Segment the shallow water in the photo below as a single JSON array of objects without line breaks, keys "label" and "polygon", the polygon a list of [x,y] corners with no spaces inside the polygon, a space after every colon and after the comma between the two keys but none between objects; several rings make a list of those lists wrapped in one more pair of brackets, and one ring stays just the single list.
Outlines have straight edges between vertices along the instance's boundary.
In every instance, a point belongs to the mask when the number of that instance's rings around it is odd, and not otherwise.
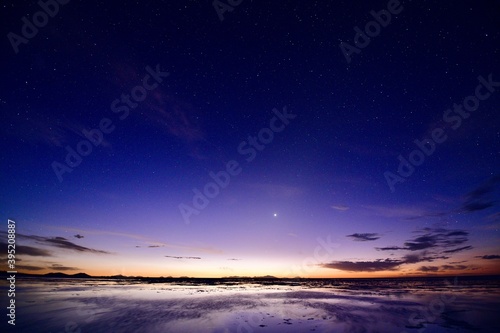
[{"label": "shallow water", "polygon": [[[152,283],[125,281],[68,279],[20,279],[17,286],[16,299],[16,332],[201,332],[219,333],[240,332],[410,332],[500,332],[500,281],[491,279],[460,279],[456,281],[440,279],[398,280],[307,280],[283,283],[278,281],[222,283]],[[3,284],[1,293],[6,292]]]}]

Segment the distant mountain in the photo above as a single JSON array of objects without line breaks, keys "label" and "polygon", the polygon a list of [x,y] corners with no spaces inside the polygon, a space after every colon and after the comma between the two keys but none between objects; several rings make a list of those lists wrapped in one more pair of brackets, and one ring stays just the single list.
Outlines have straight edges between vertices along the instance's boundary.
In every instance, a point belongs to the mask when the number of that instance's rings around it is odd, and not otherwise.
[{"label": "distant mountain", "polygon": [[250,277],[244,276],[224,276],[226,277],[222,277],[222,279],[250,279]]},{"label": "distant mountain", "polygon": [[265,276],[259,276],[253,277],[256,279],[278,279],[278,278],[274,276],[267,275]]},{"label": "distant mountain", "polygon": [[48,273],[43,275],[43,276],[48,277],[61,278],[65,277],[69,277],[69,275],[64,273],[59,273],[59,272],[57,273]]},{"label": "distant mountain", "polygon": [[79,278],[89,278],[93,277],[87,274],[82,272],[76,274],[70,275],[70,277]]},{"label": "distant mountain", "polygon": [[93,277],[85,273],[78,273],[71,275],[59,272],[55,272],[57,273],[48,273],[43,275],[44,277],[61,278],[91,278]]}]

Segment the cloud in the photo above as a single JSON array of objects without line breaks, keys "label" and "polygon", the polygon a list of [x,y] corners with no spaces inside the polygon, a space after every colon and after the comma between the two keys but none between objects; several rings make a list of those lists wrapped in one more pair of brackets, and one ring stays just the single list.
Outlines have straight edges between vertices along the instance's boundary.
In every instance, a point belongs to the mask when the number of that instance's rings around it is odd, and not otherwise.
[{"label": "cloud", "polygon": [[29,265],[16,265],[16,269],[20,270],[33,271],[37,271],[45,269],[44,267],[33,266]]},{"label": "cloud", "polygon": [[234,261],[238,261],[243,259],[232,258],[230,258],[226,260]]},{"label": "cloud", "polygon": [[79,234],[75,235],[74,236],[74,237],[80,239],[85,237]]},{"label": "cloud", "polygon": [[62,237],[57,237],[53,238],[45,238],[44,241],[56,247],[64,249],[76,251],[81,252],[86,252],[104,254],[109,254],[110,252],[99,250],[89,248],[78,245],[73,243]]},{"label": "cloud", "polygon": [[[500,228],[500,215],[496,218],[498,219],[497,222],[492,223],[484,225],[478,226],[477,228],[481,230],[493,230],[498,231]],[[488,217],[486,218],[487,222],[489,220]]]},{"label": "cloud", "polygon": [[468,266],[462,265],[444,265],[440,266],[422,266],[416,270],[423,272],[434,272],[450,270],[464,270],[468,268]]},{"label": "cloud", "polygon": [[396,270],[404,262],[397,260],[386,259],[384,260],[381,259],[373,261],[361,261],[357,262],[349,261],[337,261],[329,263],[323,264],[320,267],[336,269],[344,271],[359,272],[372,272],[379,271]]},{"label": "cloud", "polygon": [[473,202],[465,203],[462,208],[463,211],[467,212],[471,212],[483,210],[491,207],[495,204],[494,203],[493,201],[490,201],[486,202]]},{"label": "cloud", "polygon": [[500,175],[497,175],[490,178],[472,191],[466,194],[465,201],[461,207],[460,211],[468,213],[478,211],[484,210],[491,207],[495,205],[495,201],[491,199],[491,195],[494,191],[498,183],[500,183]]},{"label": "cloud", "polygon": [[386,251],[398,250],[402,250],[406,249],[401,247],[395,246],[391,246],[387,247],[377,247],[374,249],[381,251]]},{"label": "cloud", "polygon": [[411,253],[404,256],[402,260],[403,260],[405,264],[417,263],[422,262],[433,262],[436,260],[442,260],[449,259],[449,257],[447,256],[439,256],[426,254],[428,253],[424,251],[423,253]]},{"label": "cloud", "polygon": [[[217,249],[210,247],[201,247],[189,246],[177,245],[158,241],[141,235],[118,232],[106,231],[93,229],[88,229],[84,230],[82,229],[65,226],[66,227],[60,227],[48,226],[48,228],[56,229],[58,230],[69,231],[94,235],[106,236],[121,237],[141,241],[149,245],[161,245],[162,247],[178,249],[189,251],[192,251],[215,254],[220,254],[224,251]],[[143,246],[141,246],[135,246],[139,248]]]},{"label": "cloud", "polygon": [[353,233],[355,234],[348,235],[345,237],[350,237],[355,241],[372,241],[376,240],[380,238],[379,234],[375,233]]},{"label": "cloud", "polygon": [[[450,230],[438,228],[424,228],[416,232],[422,234],[405,242],[403,246],[378,247],[376,249],[380,251],[397,250],[403,250],[416,251],[430,249],[440,250],[455,246],[460,245],[468,241],[468,232],[464,230]],[[449,250],[451,252],[444,252],[447,253],[451,253],[455,251]]]},{"label": "cloud", "polygon": [[464,270],[468,268],[468,266],[462,265],[442,265],[441,268],[443,270]]},{"label": "cloud", "polygon": [[[17,255],[38,256],[52,256],[51,252],[45,249],[38,248],[29,246],[27,246],[16,244],[16,253]],[[0,248],[7,248],[8,244],[2,241],[0,241]]]},{"label": "cloud", "polygon": [[468,236],[468,232],[461,230],[456,230],[458,231],[454,231],[447,233],[447,236]]},{"label": "cloud", "polygon": [[[431,217],[438,217],[449,216],[453,214],[470,213],[485,210],[494,206],[497,202],[493,200],[492,195],[500,182],[500,175],[497,175],[490,178],[474,189],[465,195],[463,201],[459,207],[450,211],[438,212],[427,212],[423,211],[419,213],[415,212],[415,214],[407,218],[409,220]],[[486,219],[498,219],[500,213],[495,213]],[[456,200],[447,199],[448,204]]]},{"label": "cloud", "polygon": [[439,269],[439,267],[433,266],[422,266],[416,270],[419,270],[417,271],[426,272],[437,272]]},{"label": "cloud", "polygon": [[497,175],[490,178],[482,184],[472,191],[467,194],[467,198],[470,200],[475,200],[483,198],[484,196],[492,192],[497,183],[500,182],[500,175]]},{"label": "cloud", "polygon": [[[57,117],[48,113],[40,114],[34,114],[28,118],[20,118],[13,112],[5,112],[1,114],[6,117],[6,121],[12,126],[3,126],[0,130],[2,137],[13,137],[22,141],[38,145],[42,143],[48,146],[55,147],[63,147],[74,139],[75,134],[83,138],[82,130],[87,129],[82,123],[63,117]],[[101,145],[108,145],[108,142],[104,139]]]},{"label": "cloud", "polygon": [[378,259],[374,261],[362,261],[358,262],[348,261],[337,261],[321,265],[321,267],[328,268],[333,268],[341,270],[359,272],[369,272],[393,270],[397,270],[401,265],[418,263],[423,262],[431,262],[442,259],[449,259],[449,256],[441,256],[428,253],[424,251],[420,253],[410,253],[399,259]]},{"label": "cloud", "polygon": [[331,208],[332,208],[339,211],[346,211],[350,209],[350,207],[343,205],[332,205]]},{"label": "cloud", "polygon": [[[84,247],[73,243],[63,237],[45,237],[33,235],[29,235],[17,234],[20,239],[24,239],[34,241],[39,244],[70,250],[81,252],[95,253],[102,254],[110,254],[110,252]],[[47,253],[46,250],[36,249],[37,251],[34,253],[40,253],[40,251]],[[40,255],[48,255],[46,254],[37,254]],[[35,254],[28,254],[31,255],[37,255]],[[30,249],[35,249],[34,247]]]},{"label": "cloud", "polygon": [[481,256],[477,256],[474,258],[479,258],[487,260],[491,260],[500,259],[500,255],[485,255]]},{"label": "cloud", "polygon": [[470,246],[466,246],[464,247],[448,250],[442,252],[445,253],[453,253],[460,252],[466,250],[472,249],[474,247]]},{"label": "cloud", "polygon": [[165,257],[177,259],[189,259],[198,260],[202,258],[200,257],[184,256],[172,256],[166,255]]},{"label": "cloud", "polygon": [[411,216],[406,218],[406,220],[415,220],[425,218],[435,218],[442,217],[446,216],[450,214],[449,212],[424,212],[419,215]]},{"label": "cloud", "polygon": [[[411,253],[413,254],[409,254],[405,256],[404,257],[404,262],[407,263],[417,263],[423,261],[421,256],[419,254],[415,254]],[[433,260],[429,260],[427,261],[431,261]]]},{"label": "cloud", "polygon": [[20,245],[16,247],[16,253],[19,255],[38,256],[52,256],[52,253],[49,251],[44,249],[32,247],[30,246],[22,246]]},{"label": "cloud", "polygon": [[[141,119],[145,119],[150,123],[163,129],[174,136],[189,142],[203,139],[204,135],[199,126],[199,115],[196,109],[191,105],[181,100],[173,94],[164,93],[162,87],[158,87],[149,93],[147,98],[141,102]],[[114,64],[115,71],[114,82],[119,86],[137,85],[137,78],[143,75],[138,69],[127,64]],[[160,70],[164,72],[168,71],[160,65]],[[166,77],[170,76],[169,72]]]},{"label": "cloud", "polygon": [[497,222],[497,229],[500,221],[500,212],[495,212],[497,213],[490,214],[490,215],[486,217],[486,221],[493,223]]},{"label": "cloud", "polygon": [[[363,272],[369,272],[393,270],[397,270],[401,265],[425,262],[433,262],[439,260],[445,260],[451,258],[445,254],[451,254],[467,250],[472,249],[472,246],[464,245],[468,240],[468,231],[458,229],[452,230],[441,228],[424,228],[416,231],[417,235],[407,241],[401,246],[375,247],[380,251],[394,251],[403,250],[411,252],[398,259],[378,259],[374,261],[337,261],[320,265],[325,268],[331,268],[348,271]],[[379,235],[374,233],[357,234],[347,235],[355,240],[366,241],[370,241],[378,239]],[[436,272],[439,268],[435,266],[422,266],[417,270],[425,272]],[[462,266],[453,266],[453,269],[462,269]],[[452,265],[445,268],[450,269]]]},{"label": "cloud", "polygon": [[152,98],[142,102],[146,106],[144,116],[152,123],[166,129],[168,133],[189,143],[191,143],[204,140],[205,135],[200,125],[199,116],[199,112],[191,105],[181,100],[173,95],[169,95],[162,92],[161,89],[157,89],[151,94]]},{"label": "cloud", "polygon": [[79,268],[73,267],[64,266],[59,264],[53,264],[49,267],[47,268],[60,271],[76,270],[80,270]]}]

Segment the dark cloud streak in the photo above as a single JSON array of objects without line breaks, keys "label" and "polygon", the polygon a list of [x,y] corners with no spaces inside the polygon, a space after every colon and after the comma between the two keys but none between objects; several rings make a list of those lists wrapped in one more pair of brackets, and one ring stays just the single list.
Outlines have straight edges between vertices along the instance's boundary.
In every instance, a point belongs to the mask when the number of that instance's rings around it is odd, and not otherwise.
[{"label": "dark cloud streak", "polygon": [[359,272],[371,272],[392,270],[396,270],[404,262],[396,260],[386,259],[385,260],[367,261],[351,262],[353,261],[338,261],[324,264],[320,265],[325,268],[329,268],[336,269],[344,271]]},{"label": "dark cloud streak", "polygon": [[[15,234],[20,239],[33,241],[39,244],[69,250],[81,252],[93,253],[100,254],[110,254],[110,252],[89,248],[82,246],[76,244],[70,241],[63,237],[45,237],[33,235]],[[41,249],[28,246],[18,246],[26,255],[39,256],[51,256],[50,252],[44,249]],[[19,254],[23,252],[15,251]]]},{"label": "dark cloud streak", "polygon": [[355,233],[353,234],[345,236],[351,238],[355,241],[372,241],[376,240],[380,238],[379,234],[375,233]]},{"label": "dark cloud streak", "polygon": [[487,260],[491,260],[500,259],[500,255],[485,255],[481,256],[476,256],[476,258],[479,258]]}]

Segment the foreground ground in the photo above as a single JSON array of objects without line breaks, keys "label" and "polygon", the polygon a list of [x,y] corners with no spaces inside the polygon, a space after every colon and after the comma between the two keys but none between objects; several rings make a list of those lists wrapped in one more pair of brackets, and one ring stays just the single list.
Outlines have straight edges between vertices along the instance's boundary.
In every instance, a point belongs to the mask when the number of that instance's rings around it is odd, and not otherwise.
[{"label": "foreground ground", "polygon": [[328,282],[272,283],[220,283],[212,284],[174,283],[150,283],[123,281],[68,279],[48,279],[43,281],[26,279],[19,282],[16,299],[17,307],[15,332],[104,332],[208,332],[213,333],[246,332],[410,332],[500,332],[500,291],[498,281],[439,280],[430,283],[425,281],[409,281],[398,283],[372,280],[356,283]]}]

